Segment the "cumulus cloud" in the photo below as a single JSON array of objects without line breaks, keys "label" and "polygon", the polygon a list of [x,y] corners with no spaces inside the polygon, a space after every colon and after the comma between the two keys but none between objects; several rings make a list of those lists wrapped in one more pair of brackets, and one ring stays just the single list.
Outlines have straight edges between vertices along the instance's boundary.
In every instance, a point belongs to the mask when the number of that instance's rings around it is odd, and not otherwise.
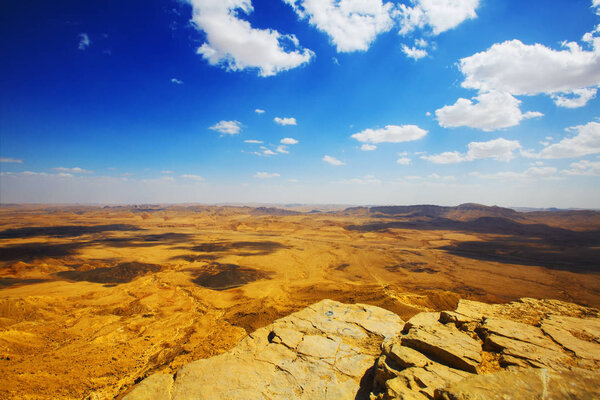
[{"label": "cumulus cloud", "polygon": [[223,120],[208,128],[217,131],[223,134],[227,134],[234,135],[239,133],[243,125],[238,121],[227,121]]},{"label": "cumulus cloud", "polygon": [[411,159],[407,157],[401,157],[397,159],[397,164],[402,165],[407,165],[411,164]]},{"label": "cumulus cloud", "polygon": [[421,156],[422,159],[438,164],[446,164],[457,163],[465,161],[464,155],[458,152],[454,151],[452,152],[444,152],[439,154],[433,155],[425,155]]},{"label": "cumulus cloud", "polygon": [[395,143],[418,140],[424,137],[429,132],[415,125],[403,125],[399,126],[393,125],[388,125],[384,128],[376,129],[368,129],[352,135],[350,136],[360,142],[376,144],[379,143]]},{"label": "cumulus cloud", "polygon": [[570,164],[570,168],[566,170],[561,171],[562,174],[569,175],[594,176],[600,176],[600,161],[581,160],[577,162]]},{"label": "cumulus cloud", "polygon": [[572,93],[562,94],[553,94],[552,98],[557,106],[568,108],[577,108],[585,106],[588,102],[596,96],[597,90],[596,88],[584,88],[582,89],[575,89],[570,92]]},{"label": "cumulus cloud", "polygon": [[366,144],[366,143],[362,145],[360,149],[363,151],[373,151],[377,149],[376,145]]},{"label": "cumulus cloud", "polygon": [[276,149],[277,152],[285,154],[289,154],[289,152],[287,146],[283,145],[278,145]]},{"label": "cumulus cloud", "polygon": [[292,117],[282,117],[284,118],[279,117],[275,117],[274,120],[277,124],[285,126],[288,125],[297,125],[296,119]]},{"label": "cumulus cloud", "polygon": [[280,143],[288,145],[294,145],[298,143],[299,143],[299,141],[293,138],[284,138],[282,139],[281,139]]},{"label": "cumulus cloud", "polygon": [[417,29],[430,29],[434,35],[436,35],[456,27],[466,20],[477,18],[476,10],[479,5],[479,0],[412,0],[413,6],[402,4],[398,4],[397,15],[401,25],[400,34],[405,35]]},{"label": "cumulus cloud", "polygon": [[469,161],[477,159],[491,158],[500,161],[507,162],[514,158],[514,152],[522,147],[519,142],[515,140],[507,140],[503,138],[499,138],[485,142],[472,142],[468,144],[468,150],[465,158]]},{"label": "cumulus cloud", "polygon": [[435,111],[436,117],[441,127],[468,127],[490,131],[506,128],[518,125],[522,120],[537,117],[544,116],[539,112],[521,112],[520,107],[521,101],[517,99],[508,93],[493,90],[474,97],[475,102],[464,98],[459,98],[454,105],[447,105]]},{"label": "cumulus cloud", "polygon": [[63,173],[78,174],[90,174],[94,172],[92,171],[83,169],[79,167],[68,168],[64,167],[56,167],[52,169]]},{"label": "cumulus cloud", "polygon": [[345,165],[345,163],[335,158],[328,155],[325,155],[322,159],[322,161],[326,162],[332,165],[337,166]]},{"label": "cumulus cloud", "polygon": [[418,60],[427,56],[428,54],[427,50],[420,48],[414,47],[408,47],[407,45],[403,45],[402,48],[403,53],[408,57],[414,59],[414,60]]},{"label": "cumulus cloud", "polygon": [[339,52],[363,51],[368,49],[370,45],[378,35],[391,29],[394,23],[391,17],[393,6],[391,2],[384,3],[380,0],[283,0],[291,6],[300,18],[308,18],[309,23],[328,35]]},{"label": "cumulus cloud", "polygon": [[257,172],[254,176],[255,178],[262,179],[266,179],[278,177],[281,175],[277,173],[259,172]]},{"label": "cumulus cloud", "polygon": [[265,149],[267,150],[264,150],[262,154],[265,155],[269,156],[270,155],[274,155],[278,154],[273,151],[269,149]]},{"label": "cumulus cloud", "polygon": [[477,172],[472,172],[468,175],[483,179],[512,180],[528,180],[551,179],[556,179],[557,168],[553,167],[540,167],[534,166],[522,172],[514,172],[510,171],[491,174],[484,174]]},{"label": "cumulus cloud", "polygon": [[311,50],[302,48],[294,35],[284,35],[273,29],[254,29],[249,22],[238,18],[240,13],[249,14],[253,11],[251,0],[188,0],[193,10],[192,21],[194,26],[206,34],[206,42],[198,48],[197,52],[212,65],[219,65],[230,71],[237,71],[249,68],[257,69],[260,76],[267,77],[308,63],[314,54]]},{"label": "cumulus cloud", "polygon": [[24,161],[20,159],[19,159],[3,157],[0,157],[0,163],[18,163],[20,164]]},{"label": "cumulus cloud", "polygon": [[206,179],[203,177],[198,175],[192,174],[184,174],[180,176],[182,177],[181,178],[197,181],[203,181]]},{"label": "cumulus cloud", "polygon": [[91,41],[87,33],[80,33],[78,36],[79,40],[78,47],[79,50],[85,50],[91,45]]},{"label": "cumulus cloud", "polygon": [[596,88],[600,83],[600,37],[596,36],[598,32],[594,30],[584,36],[584,41],[591,46],[591,50],[585,50],[576,42],[563,42],[560,51],[539,44],[527,45],[516,39],[494,44],[487,50],[459,60],[459,67],[466,79],[461,83],[463,87],[483,91],[497,90],[515,95],[535,95],[544,93],[552,96],[556,104],[563,107],[582,107],[596,94]]},{"label": "cumulus cloud", "polygon": [[550,145],[545,148],[536,156],[542,158],[552,159],[581,157],[587,155],[600,153],[600,122],[590,122],[587,124],[567,128],[567,132],[576,132],[575,136],[562,139],[560,142]]},{"label": "cumulus cloud", "polygon": [[513,141],[502,138],[496,139],[484,142],[472,142],[468,144],[468,151],[463,154],[456,151],[442,153],[434,155],[424,155],[420,158],[438,164],[445,164],[458,163],[467,161],[471,161],[479,159],[494,159],[498,161],[508,162],[515,157],[514,152],[522,148],[518,141]]},{"label": "cumulus cloud", "polygon": [[244,140],[245,143],[256,144],[262,144],[263,142],[264,141],[250,139],[248,140]]},{"label": "cumulus cloud", "polygon": [[265,110],[259,109],[255,109],[255,113],[260,114],[264,114],[265,112]]},{"label": "cumulus cloud", "polygon": [[182,83],[184,82],[176,78],[171,78],[171,82],[178,85],[184,84]]}]

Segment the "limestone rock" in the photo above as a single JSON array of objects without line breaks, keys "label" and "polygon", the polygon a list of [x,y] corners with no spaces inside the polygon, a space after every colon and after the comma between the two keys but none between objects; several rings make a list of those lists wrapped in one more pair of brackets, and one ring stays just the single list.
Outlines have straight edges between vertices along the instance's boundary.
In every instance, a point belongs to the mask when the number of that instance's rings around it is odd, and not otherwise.
[{"label": "limestone rock", "polygon": [[579,370],[558,372],[544,369],[527,369],[518,371],[504,371],[493,374],[473,376],[452,384],[445,388],[436,390],[435,400],[527,400],[550,399],[556,400],[579,399],[600,399],[600,371],[591,371]]},{"label": "limestone rock", "polygon": [[[195,361],[182,367],[177,373],[171,391],[171,397],[162,397],[166,400],[209,399],[247,400],[252,399],[355,399],[361,387],[361,380],[373,365],[380,353],[383,340],[399,336],[405,324],[397,315],[377,307],[362,305],[347,305],[329,300],[325,300],[257,330],[243,340],[230,352],[208,359]],[[141,383],[136,389],[149,386],[145,382],[156,378],[152,376]],[[142,398],[129,395],[124,400],[136,400]]]},{"label": "limestone rock", "polygon": [[543,321],[541,327],[542,331],[548,335],[561,346],[566,349],[573,352],[577,357],[592,360],[600,361],[600,320],[586,320],[582,324],[582,319],[570,317],[552,315]]},{"label": "limestone rock", "polygon": [[417,314],[411,318],[407,321],[404,327],[404,331],[408,331],[411,327],[425,327],[435,325],[437,325],[440,318],[440,312],[422,312]]},{"label": "limestone rock", "polygon": [[170,394],[173,382],[173,378],[171,375],[161,374],[154,374],[144,380],[129,393],[124,398],[128,400],[166,400],[170,399]]},{"label": "limestone rock", "polygon": [[600,399],[600,311],[553,300],[522,299],[513,303],[491,305],[461,299],[456,310],[417,314],[405,324],[397,315],[377,307],[362,305],[347,305],[328,300],[320,302],[253,332],[227,353],[208,359],[195,361],[182,367],[173,378],[167,375],[152,375],[134,388],[123,400],[244,399],[358,399],[387,400],[398,399],[415,400],[540,399]]},{"label": "limestone rock", "polygon": [[407,334],[402,337],[401,341],[402,345],[415,349],[426,355],[440,360],[446,365],[469,372],[477,373],[477,366],[482,362],[481,353],[481,344],[471,337],[461,332],[451,325],[444,325],[438,322],[437,325],[432,325],[415,329],[411,328]]}]

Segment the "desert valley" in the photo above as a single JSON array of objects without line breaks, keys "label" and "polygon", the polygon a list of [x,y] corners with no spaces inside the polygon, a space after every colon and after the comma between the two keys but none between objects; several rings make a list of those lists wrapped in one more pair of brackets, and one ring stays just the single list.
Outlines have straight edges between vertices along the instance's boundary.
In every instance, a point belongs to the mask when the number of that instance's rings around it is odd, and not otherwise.
[{"label": "desert valley", "polygon": [[325,298],[348,304],[363,303],[390,311],[406,321],[422,311],[455,310],[460,298],[488,303],[506,303],[522,298],[555,299],[594,308],[600,307],[600,213],[593,211],[552,211],[518,212],[511,209],[465,204],[455,207],[421,206],[324,209],[312,209],[300,206],[274,207],[194,206],[3,206],[0,210],[0,397],[8,399],[98,399],[121,398],[143,379],[155,373],[173,374],[186,363],[224,353],[234,347],[248,334]]},{"label": "desert valley", "polygon": [[127,0],[6,0],[0,1],[0,310],[0,400],[600,400],[600,0]]}]

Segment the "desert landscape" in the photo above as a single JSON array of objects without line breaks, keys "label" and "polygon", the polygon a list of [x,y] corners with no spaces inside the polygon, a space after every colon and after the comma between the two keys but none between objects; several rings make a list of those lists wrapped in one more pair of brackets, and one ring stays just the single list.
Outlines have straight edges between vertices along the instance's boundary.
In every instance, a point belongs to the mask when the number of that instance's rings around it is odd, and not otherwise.
[{"label": "desert landscape", "polygon": [[552,211],[518,212],[511,209],[470,204],[455,207],[419,206],[322,209],[299,206],[257,207],[181,205],[93,206],[54,206],[2,205],[0,211],[0,397],[8,399],[99,399],[122,398],[139,382],[155,373],[172,374],[191,361],[210,358],[232,349],[247,335],[323,299],[377,306],[407,320],[419,313],[455,309],[461,299],[490,303],[507,303],[523,298],[554,299],[594,308],[600,307],[600,213],[593,211]]},{"label": "desert landscape", "polygon": [[90,1],[0,0],[0,267],[0,400],[600,400],[600,0],[230,0]]}]

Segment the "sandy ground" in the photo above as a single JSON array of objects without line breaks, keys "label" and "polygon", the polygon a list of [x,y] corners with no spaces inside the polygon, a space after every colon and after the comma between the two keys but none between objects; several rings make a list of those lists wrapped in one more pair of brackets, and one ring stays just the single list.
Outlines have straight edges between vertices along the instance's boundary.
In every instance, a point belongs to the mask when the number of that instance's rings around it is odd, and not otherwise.
[{"label": "sandy ground", "polygon": [[429,229],[386,229],[382,231],[347,230],[347,226],[370,223],[369,217],[343,214],[258,215],[245,208],[192,208],[174,207],[158,211],[126,208],[77,208],[5,207],[0,209],[0,399],[107,399],[121,396],[146,375],[159,371],[173,372],[184,363],[228,351],[246,334],[278,318],[324,298],[377,305],[407,318],[422,310],[452,308],[461,297],[491,302],[507,302],[521,297],[552,298],[600,307],[600,274],[592,270],[572,272],[565,268],[548,268],[543,265],[521,265],[458,255],[446,249],[461,243],[489,242],[504,238],[500,235]]}]

